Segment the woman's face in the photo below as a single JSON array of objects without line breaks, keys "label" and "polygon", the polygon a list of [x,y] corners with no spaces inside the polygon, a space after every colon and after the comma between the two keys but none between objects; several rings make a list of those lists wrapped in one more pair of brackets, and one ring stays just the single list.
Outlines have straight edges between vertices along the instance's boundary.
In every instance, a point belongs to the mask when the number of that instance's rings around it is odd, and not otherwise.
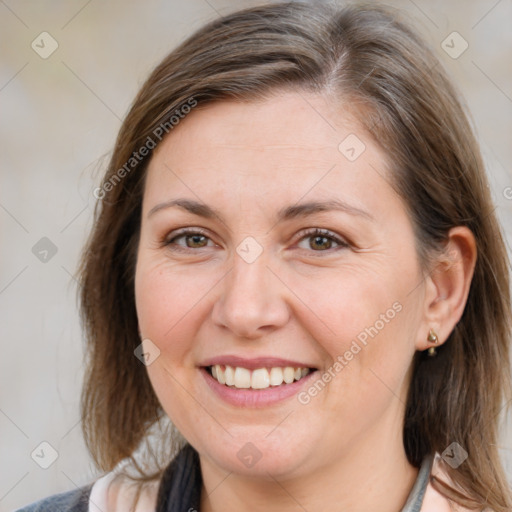
[{"label": "woman's face", "polygon": [[[185,118],[158,147],[151,160],[146,181],[136,273],[136,301],[139,324],[146,351],[159,355],[146,369],[163,408],[188,441],[198,450],[203,460],[229,471],[256,475],[291,476],[309,473],[348,457],[381,449],[387,443],[401,443],[403,414],[411,360],[420,340],[429,332],[424,320],[425,293],[411,222],[404,205],[390,185],[384,154],[348,114],[319,95],[289,92],[256,103],[223,102],[196,109]],[[217,380],[210,373],[216,364]]]}]

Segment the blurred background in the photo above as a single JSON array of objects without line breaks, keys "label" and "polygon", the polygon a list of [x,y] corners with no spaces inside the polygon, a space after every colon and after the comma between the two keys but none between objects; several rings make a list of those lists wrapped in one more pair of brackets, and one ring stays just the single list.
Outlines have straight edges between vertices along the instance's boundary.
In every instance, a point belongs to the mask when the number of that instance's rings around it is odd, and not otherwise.
[{"label": "blurred background", "polygon": [[[0,360],[0,511],[8,511],[48,495],[72,489],[92,481],[97,475],[84,446],[80,430],[79,397],[83,369],[82,358],[83,343],[76,300],[77,284],[75,277],[80,252],[91,226],[94,203],[93,189],[99,185],[119,127],[133,98],[152,68],[174,47],[204,23],[236,9],[264,3],[255,1],[209,0],[148,0],[140,3],[133,0],[94,0],[58,1],[0,0],[0,259],[0,329],[2,353]],[[512,54],[512,0],[391,0],[384,2],[406,12],[433,47],[463,95],[471,111],[487,166],[497,213],[505,229],[509,248],[512,240]],[[504,422],[500,449],[512,483],[512,424]]]}]

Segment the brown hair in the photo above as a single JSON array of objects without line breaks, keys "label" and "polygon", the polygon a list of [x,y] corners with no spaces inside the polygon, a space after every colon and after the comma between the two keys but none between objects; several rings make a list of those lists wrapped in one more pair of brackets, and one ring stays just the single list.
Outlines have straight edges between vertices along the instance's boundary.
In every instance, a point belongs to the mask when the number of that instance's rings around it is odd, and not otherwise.
[{"label": "brown hair", "polygon": [[131,457],[163,412],[153,391],[144,366],[133,354],[140,342],[134,296],[134,276],[145,174],[152,151],[142,158],[138,151],[164,127],[171,132],[170,118],[193,98],[200,106],[225,99],[254,100],[281,89],[333,94],[339,102],[352,103],[362,125],[389,156],[393,166],[393,185],[405,201],[413,222],[420,259],[427,274],[433,254],[441,252],[450,227],[466,225],[476,237],[478,258],[464,314],[435,359],[416,352],[403,429],[404,446],[410,463],[418,468],[425,455],[443,452],[455,440],[470,456],[455,470],[445,467],[454,485],[448,486],[434,479],[435,487],[458,504],[478,508],[488,507],[497,512],[511,510],[512,500],[496,447],[498,416],[510,389],[509,343],[511,310],[506,250],[493,208],[479,148],[458,96],[431,50],[393,11],[372,5],[338,7],[300,3],[282,3],[246,9],[213,21],[187,39],[156,67],[138,94],[120,130],[95,213],[95,224],[81,263],[81,312],[88,343],[88,365],[82,399],[83,430],[89,450],[100,469],[111,470],[119,461]]}]

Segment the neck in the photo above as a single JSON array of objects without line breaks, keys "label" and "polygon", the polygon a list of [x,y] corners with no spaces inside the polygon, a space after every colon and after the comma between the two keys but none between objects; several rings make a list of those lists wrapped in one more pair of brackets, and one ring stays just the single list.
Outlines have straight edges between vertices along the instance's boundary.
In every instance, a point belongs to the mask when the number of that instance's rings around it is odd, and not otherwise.
[{"label": "neck", "polygon": [[230,510],[279,512],[297,511],[298,507],[310,512],[314,512],[327,509],[326,504],[336,503],[336,510],[347,510],[351,512],[366,512],[370,510],[378,510],[382,512],[397,512],[403,508],[419,471],[408,463],[400,434],[391,441],[387,436],[387,443],[379,436],[373,444],[366,436],[364,446],[354,442],[346,453],[329,464],[323,465],[309,474],[284,479],[276,478],[267,478],[257,479],[233,473],[229,473],[201,458],[201,468],[203,476],[203,487],[201,495],[201,512],[224,512],[228,503]]}]

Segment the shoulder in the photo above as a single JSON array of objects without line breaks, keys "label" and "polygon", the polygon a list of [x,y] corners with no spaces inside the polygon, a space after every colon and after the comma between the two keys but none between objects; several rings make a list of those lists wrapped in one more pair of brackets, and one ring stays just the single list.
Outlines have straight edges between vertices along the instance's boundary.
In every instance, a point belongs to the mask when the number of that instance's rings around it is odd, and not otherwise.
[{"label": "shoulder", "polygon": [[426,490],[421,510],[420,512],[451,512],[452,510],[448,500],[443,496],[429,483]]},{"label": "shoulder", "polygon": [[[454,505],[446,497],[436,490],[429,480],[425,493],[422,505],[420,512],[475,512],[460,505]],[[437,452],[434,457],[431,475],[436,477],[452,486],[456,487],[445,470],[443,470],[443,466],[441,462],[441,457]]]},{"label": "shoulder", "polygon": [[126,512],[130,510],[137,512],[154,512],[156,508],[156,502],[158,487],[158,482],[153,482],[138,484],[118,473],[110,472],[89,485],[70,491],[50,496],[19,509],[14,512]]},{"label": "shoulder", "polygon": [[95,506],[91,508],[91,512],[98,510],[102,512],[125,512],[129,510],[136,512],[154,512],[156,509],[159,481],[155,480],[147,482],[137,482],[121,473],[114,473],[112,472],[99,479],[94,485],[90,497],[90,502]]},{"label": "shoulder", "polygon": [[179,500],[188,503],[198,503],[201,486],[199,459],[197,453],[190,445],[186,444],[172,459],[162,475],[153,480],[145,481],[137,481],[130,477],[122,465],[102,476],[92,483],[77,489],[60,494],[53,495],[14,511],[16,512],[155,512],[159,497],[159,491],[163,480],[163,499]]},{"label": "shoulder", "polygon": [[53,512],[57,511],[62,512],[88,512],[89,506],[89,499],[93,483],[74,490],[50,496],[19,509],[15,512]]},{"label": "shoulder", "polygon": [[448,499],[441,494],[429,483],[425,495],[422,508],[419,512],[474,512],[474,509],[469,509],[458,504],[455,509],[451,503]]}]

